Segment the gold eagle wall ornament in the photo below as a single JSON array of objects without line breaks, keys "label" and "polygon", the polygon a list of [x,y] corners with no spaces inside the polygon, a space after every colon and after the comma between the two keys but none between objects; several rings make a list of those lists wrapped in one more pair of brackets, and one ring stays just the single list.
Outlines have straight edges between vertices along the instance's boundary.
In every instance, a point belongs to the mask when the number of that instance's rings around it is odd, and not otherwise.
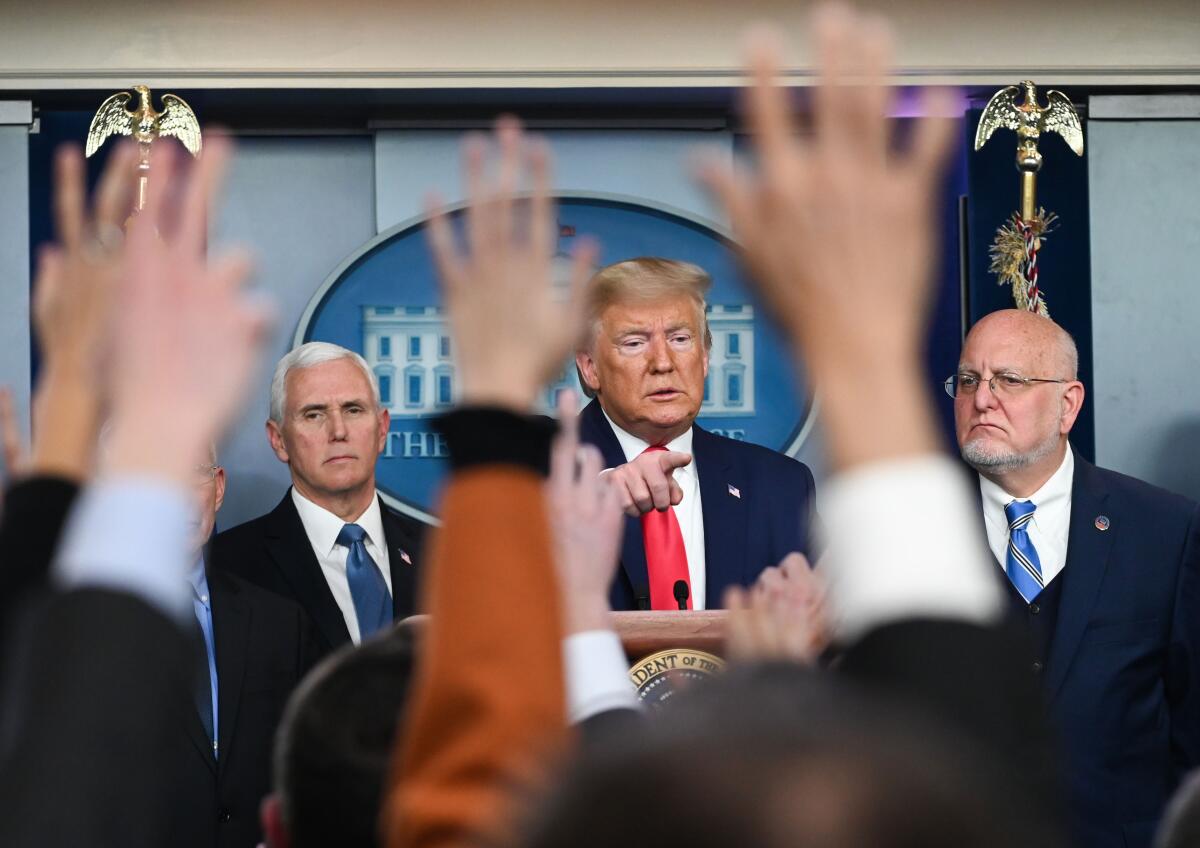
[{"label": "gold eagle wall ornament", "polygon": [[120,92],[109,97],[101,105],[91,121],[86,142],[85,153],[89,158],[113,135],[132,136],[138,143],[139,152],[137,210],[144,208],[146,183],[150,165],[150,151],[152,143],[161,136],[177,138],[192,156],[200,155],[202,145],[201,126],[193,110],[182,98],[169,93],[162,96],[163,111],[156,111],[152,105],[150,89],[142,84],[133,88],[138,97],[137,107],[130,109],[129,104],[133,98],[130,92]]},{"label": "gold eagle wall ornament", "polygon": [[1010,129],[1017,133],[1016,166],[1021,175],[1021,211],[998,229],[990,252],[992,260],[991,270],[999,276],[1001,284],[1011,283],[1015,303],[1019,308],[1050,316],[1038,282],[1037,255],[1043,239],[1055,222],[1055,216],[1038,207],[1036,201],[1036,180],[1043,158],[1037,146],[1043,133],[1055,133],[1061,136],[1076,155],[1083,156],[1084,140],[1080,116],[1069,98],[1060,91],[1048,90],[1046,107],[1038,104],[1036,85],[1026,79],[1018,86],[1008,86],[995,93],[983,111],[977,127],[974,149],[979,151],[999,128]]}]

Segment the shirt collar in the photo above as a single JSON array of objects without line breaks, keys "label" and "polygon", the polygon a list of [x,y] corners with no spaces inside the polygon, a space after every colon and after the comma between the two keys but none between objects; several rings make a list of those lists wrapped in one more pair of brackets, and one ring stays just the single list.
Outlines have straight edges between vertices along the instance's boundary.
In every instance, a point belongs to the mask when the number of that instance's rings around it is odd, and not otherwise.
[{"label": "shirt collar", "polygon": [[196,598],[203,600],[208,597],[209,593],[206,575],[204,565],[204,557],[199,556],[187,574],[187,580],[189,584],[193,588]]},{"label": "shirt collar", "polygon": [[[1041,487],[1027,498],[1015,499],[1032,501],[1040,512],[1070,500],[1073,480],[1074,461],[1072,447],[1068,444],[1063,460],[1059,467]],[[986,512],[994,514],[1004,515],[1004,508],[1015,498],[996,483],[979,474],[981,494]],[[1037,522],[1038,512],[1035,512],[1033,520]]]},{"label": "shirt collar", "polygon": [[[641,455],[650,445],[649,443],[617,426],[601,406],[601,410],[617,438],[627,462],[631,461]],[[693,441],[693,430],[690,426],[685,432],[665,445],[666,449],[691,454]],[[693,466],[689,465],[675,470],[685,472]]]},{"label": "shirt collar", "polygon": [[368,540],[381,550],[384,546],[383,539],[382,516],[378,497],[373,497],[365,511],[352,522],[344,521],[336,515],[306,498],[293,486],[291,490],[292,498],[313,547],[322,556],[329,556],[336,545],[338,535],[347,523],[357,523],[365,532]]}]

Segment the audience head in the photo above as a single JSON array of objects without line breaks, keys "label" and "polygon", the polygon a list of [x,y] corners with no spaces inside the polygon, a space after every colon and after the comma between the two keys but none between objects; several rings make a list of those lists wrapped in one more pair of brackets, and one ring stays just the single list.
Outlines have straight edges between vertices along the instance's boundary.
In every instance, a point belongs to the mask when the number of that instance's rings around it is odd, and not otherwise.
[{"label": "audience head", "polygon": [[348,499],[355,502],[373,497],[376,459],[384,447],[390,422],[388,412],[381,407],[378,384],[366,361],[353,351],[325,342],[309,342],[296,348],[280,359],[271,382],[270,418],[266,424],[269,440],[277,457],[289,466],[293,483],[300,493],[317,504],[340,514],[332,505]]},{"label": "audience head", "polygon": [[215,446],[211,445],[194,468],[192,487],[196,512],[194,529],[192,537],[192,548],[197,556],[211,536],[215,525],[216,514],[223,502],[226,486],[226,478],[225,469],[219,465]]},{"label": "audience head", "polygon": [[712,283],[707,274],[698,266],[674,260],[642,257],[613,264],[596,273],[587,286],[588,337],[575,358],[581,382],[588,397],[597,397],[605,411],[619,427],[652,444],[664,444],[690,428],[703,401],[711,337],[707,322],[705,296]]},{"label": "audience head", "polygon": [[[1079,413],[1084,397],[1084,386],[1077,380],[1078,354],[1072,337],[1050,319],[1022,310],[1011,309],[991,313],[979,321],[967,335],[956,374],[960,377],[954,403],[957,438],[964,460],[981,473],[1002,484],[1019,481],[1018,489],[1032,487],[1029,492],[1012,492],[1019,495],[1031,493],[1052,474],[1062,460],[1069,433]],[[1022,378],[1034,378],[1040,382],[1024,382]]]},{"label": "audience head", "polygon": [[274,757],[274,794],[263,803],[263,824],[269,848],[369,848],[378,844],[378,818],[396,732],[405,707],[415,654],[413,630],[401,624],[383,636],[340,650],[313,669],[291,696],[277,732]]},{"label": "audience head", "polygon": [[669,719],[650,722],[584,754],[536,816],[524,848],[623,846],[629,848],[748,846],[755,848],[945,848],[1050,845],[1040,825],[1018,808],[970,744],[863,692],[788,663],[742,667],[673,702]]}]

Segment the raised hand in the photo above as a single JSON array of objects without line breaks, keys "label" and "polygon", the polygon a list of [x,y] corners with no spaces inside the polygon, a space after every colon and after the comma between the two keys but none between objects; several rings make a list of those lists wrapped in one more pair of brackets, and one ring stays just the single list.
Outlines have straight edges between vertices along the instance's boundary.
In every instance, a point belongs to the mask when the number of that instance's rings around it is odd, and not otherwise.
[{"label": "raised hand", "polygon": [[[841,7],[823,7],[814,22],[820,69],[819,85],[814,89],[814,134],[800,140],[786,95],[778,86],[779,53],[772,34],[759,31],[748,43],[748,71],[753,79],[746,103],[759,163],[755,174],[712,164],[702,178],[724,204],[757,288],[802,354],[823,394],[832,456],[836,467],[933,449],[934,440],[924,402],[921,357],[925,311],[933,279],[936,191],[954,132],[954,121],[930,116],[917,121],[906,150],[894,150],[887,112],[886,78],[892,53],[891,35],[880,19],[860,17]],[[870,433],[872,415],[863,415],[866,405],[901,412],[886,433]],[[949,114],[949,95],[937,91],[925,97],[926,114]]]},{"label": "raised hand", "polygon": [[242,289],[251,267],[244,253],[230,253],[210,263],[206,256],[207,215],[231,154],[231,143],[210,133],[203,154],[190,170],[177,216],[167,215],[168,190],[177,182],[177,153],[169,144],[156,151],[144,209],[132,220],[124,249],[124,267],[112,362],[113,431],[109,451],[111,465],[127,471],[154,471],[185,479],[205,447],[215,440],[238,408],[259,357],[269,317],[267,307]]},{"label": "raised hand", "polygon": [[559,394],[558,415],[561,430],[552,447],[550,478],[546,485],[546,500],[554,543],[566,634],[610,627],[608,594],[616,568],[622,539],[623,521],[616,489],[599,478],[603,460],[598,450],[592,445],[579,446],[577,400],[573,392],[565,391]]},{"label": "raised hand", "polygon": [[[587,241],[577,247],[568,291],[556,294],[552,285],[551,262],[555,247],[555,214],[550,195],[550,156],[543,146],[526,140],[515,117],[498,119],[495,134],[496,150],[479,137],[470,138],[463,149],[469,203],[464,214],[465,250],[461,248],[439,198],[430,197],[429,240],[439,274],[455,345],[464,403],[499,405],[526,412],[540,389],[558,371],[580,337],[583,317],[582,290],[597,250]],[[533,183],[529,200],[516,199],[523,174]],[[492,178],[485,174],[490,159],[498,158]]]},{"label": "raised hand", "polygon": [[734,586],[725,593],[724,606],[729,610],[727,648],[730,658],[746,661],[784,659],[808,664],[813,663],[830,642],[830,625],[826,611],[824,586],[803,555],[792,552],[777,566],[766,569],[749,591]]},{"label": "raised hand", "polygon": [[76,147],[64,147],[57,152],[54,205],[58,242],[41,251],[33,294],[33,318],[39,346],[48,370],[71,369],[99,384],[100,373],[106,363],[112,327],[112,312],[124,270],[122,222],[129,213],[135,184],[135,149],[131,142],[116,146],[107,163],[97,189],[90,215],[87,208],[84,159]]}]

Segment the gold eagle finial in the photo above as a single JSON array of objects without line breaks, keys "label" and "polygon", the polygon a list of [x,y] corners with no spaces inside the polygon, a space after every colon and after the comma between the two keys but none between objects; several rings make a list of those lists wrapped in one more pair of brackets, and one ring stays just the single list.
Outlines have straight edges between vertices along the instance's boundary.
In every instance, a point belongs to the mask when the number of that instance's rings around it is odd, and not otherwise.
[{"label": "gold eagle finial", "polygon": [[[1017,132],[1021,144],[1031,140],[1035,149],[1041,132],[1055,132],[1061,136],[1076,155],[1083,156],[1084,144],[1081,122],[1077,111],[1067,96],[1058,90],[1047,90],[1047,107],[1038,105],[1036,87],[1032,81],[1024,80],[1019,86],[1006,86],[993,96],[982,113],[977,129],[974,145],[975,150],[980,150],[998,128],[1007,128]],[[1018,97],[1023,94],[1025,100],[1018,104]]]},{"label": "gold eagle finial", "polygon": [[162,112],[153,109],[149,87],[138,85],[133,88],[138,96],[137,108],[127,108],[133,96],[128,92],[120,92],[109,97],[101,104],[90,125],[86,145],[86,156],[91,157],[111,135],[133,136],[141,145],[149,145],[158,137],[175,137],[194,157],[200,153],[202,145],[200,125],[193,110],[182,98],[169,93],[162,96]]}]

